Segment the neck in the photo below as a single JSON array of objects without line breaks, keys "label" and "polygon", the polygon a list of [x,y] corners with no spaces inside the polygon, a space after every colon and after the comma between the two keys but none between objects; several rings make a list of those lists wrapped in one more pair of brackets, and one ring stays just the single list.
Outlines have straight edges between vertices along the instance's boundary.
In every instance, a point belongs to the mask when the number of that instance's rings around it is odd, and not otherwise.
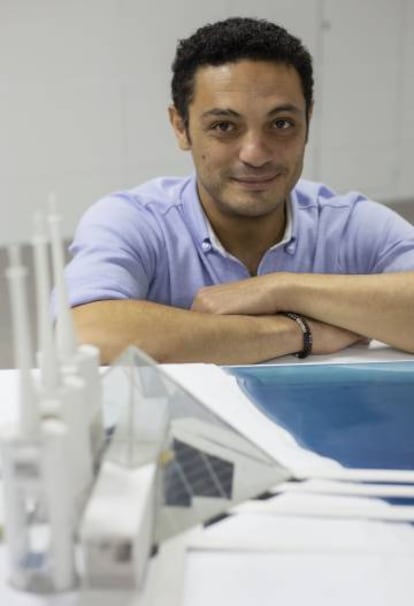
[{"label": "neck", "polygon": [[227,251],[242,262],[248,269],[251,275],[256,275],[258,267],[263,256],[268,249],[282,240],[286,225],[286,205],[283,204],[271,214],[260,217],[242,217],[218,214],[205,211],[210,222],[219,240]]}]

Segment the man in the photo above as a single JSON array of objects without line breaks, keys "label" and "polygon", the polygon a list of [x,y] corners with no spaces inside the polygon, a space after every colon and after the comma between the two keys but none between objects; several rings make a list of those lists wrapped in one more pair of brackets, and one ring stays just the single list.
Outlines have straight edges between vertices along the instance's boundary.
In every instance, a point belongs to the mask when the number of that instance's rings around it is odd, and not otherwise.
[{"label": "man", "polygon": [[262,20],[234,18],[200,28],[194,35],[179,43],[173,65],[171,121],[180,148],[192,154],[196,176],[188,178],[164,178],[151,181],[131,191],[114,193],[91,207],[80,222],[71,251],[75,255],[66,272],[76,326],[81,340],[99,345],[104,363],[110,361],[132,342],[161,362],[204,361],[226,364],[258,362],[287,354],[328,353],[338,351],[363,338],[374,338],[414,353],[414,228],[388,209],[354,193],[340,197],[321,184],[300,180],[313,103],[312,59],[300,41],[275,24]]}]

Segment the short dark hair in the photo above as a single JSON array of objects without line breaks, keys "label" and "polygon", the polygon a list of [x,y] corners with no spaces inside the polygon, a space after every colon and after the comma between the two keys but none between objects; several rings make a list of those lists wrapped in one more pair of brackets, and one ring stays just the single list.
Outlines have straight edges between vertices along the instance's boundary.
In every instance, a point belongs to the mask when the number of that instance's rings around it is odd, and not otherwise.
[{"label": "short dark hair", "polygon": [[307,119],[313,100],[313,80],[312,57],[300,40],[289,33],[286,29],[267,20],[259,19],[234,17],[201,27],[191,36],[178,42],[175,58],[172,65],[173,75],[171,85],[173,102],[184,123],[188,126],[188,109],[193,97],[195,73],[200,66],[217,66],[245,59],[281,63],[294,67],[299,74],[306,105]]}]

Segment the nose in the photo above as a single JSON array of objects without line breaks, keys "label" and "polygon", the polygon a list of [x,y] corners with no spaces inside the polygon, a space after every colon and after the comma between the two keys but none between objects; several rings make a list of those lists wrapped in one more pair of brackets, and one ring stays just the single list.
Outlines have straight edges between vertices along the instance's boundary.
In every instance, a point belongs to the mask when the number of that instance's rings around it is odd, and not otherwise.
[{"label": "nose", "polygon": [[264,134],[251,131],[252,132],[247,132],[241,142],[239,153],[239,160],[245,164],[258,168],[268,163],[272,157],[272,153]]}]

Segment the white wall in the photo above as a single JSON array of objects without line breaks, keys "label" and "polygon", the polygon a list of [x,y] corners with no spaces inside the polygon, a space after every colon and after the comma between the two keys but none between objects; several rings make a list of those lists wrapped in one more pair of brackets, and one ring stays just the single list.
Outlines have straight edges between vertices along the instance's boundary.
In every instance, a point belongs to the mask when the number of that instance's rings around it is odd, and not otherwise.
[{"label": "white wall", "polygon": [[170,67],[177,40],[188,35],[199,25],[232,15],[260,16],[276,20],[301,37],[315,56],[317,102],[305,173],[340,189],[360,189],[379,200],[414,196],[414,173],[411,162],[414,139],[414,1],[408,0],[258,0],[253,4],[250,0],[163,0],[0,0],[0,167],[1,199],[0,244],[30,239],[32,209],[44,205],[49,190],[57,191],[65,221],[65,234],[70,237],[81,213],[92,201],[109,191],[134,185],[150,177],[163,174],[185,174],[192,169],[189,156],[178,151],[169,127],[166,110],[169,100]]},{"label": "white wall", "polygon": [[413,111],[414,107],[414,46],[413,42],[414,26],[414,3],[410,0],[369,0],[326,0],[324,14],[324,46],[322,54],[322,123],[318,147],[320,154],[319,172],[322,177],[331,180],[339,189],[354,188],[368,192],[371,196],[386,200],[401,197],[414,197],[414,183],[413,172],[406,162],[409,149],[414,143]]}]

